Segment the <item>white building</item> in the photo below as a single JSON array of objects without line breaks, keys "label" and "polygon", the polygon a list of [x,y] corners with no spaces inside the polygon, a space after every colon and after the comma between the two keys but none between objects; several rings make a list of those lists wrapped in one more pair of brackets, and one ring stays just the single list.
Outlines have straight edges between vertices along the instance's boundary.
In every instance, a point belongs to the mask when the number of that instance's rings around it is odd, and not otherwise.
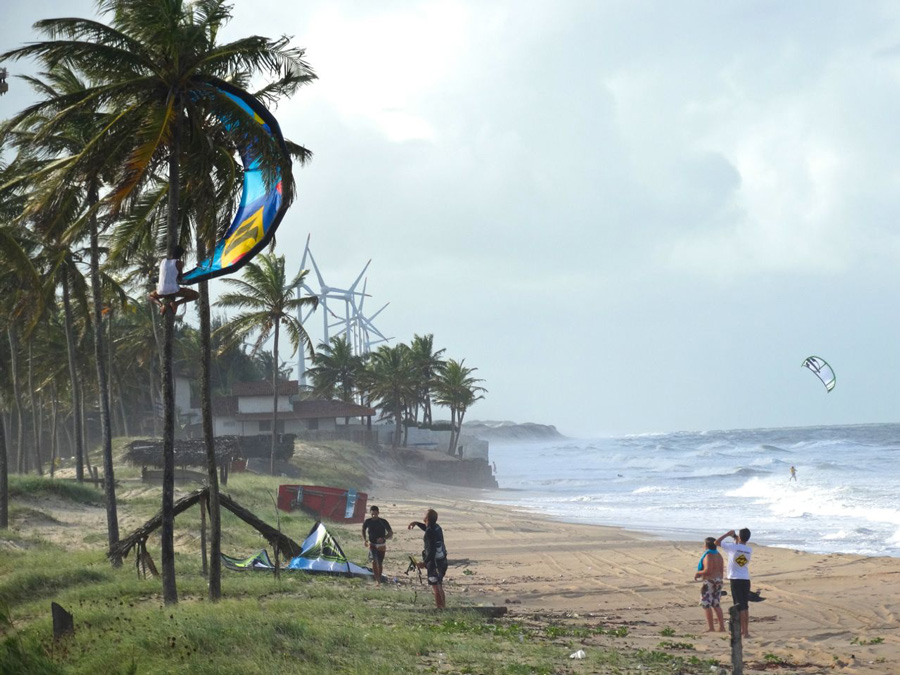
[{"label": "white building", "polygon": [[[297,380],[279,382],[277,404],[277,433],[295,434],[300,435],[308,431],[335,431],[348,425],[359,429],[369,427],[376,410],[362,405],[331,400],[304,400],[299,398],[299,389]],[[232,387],[232,396],[213,399],[213,414],[214,436],[271,434],[273,417],[273,396],[272,383],[268,381],[234,383]]]}]

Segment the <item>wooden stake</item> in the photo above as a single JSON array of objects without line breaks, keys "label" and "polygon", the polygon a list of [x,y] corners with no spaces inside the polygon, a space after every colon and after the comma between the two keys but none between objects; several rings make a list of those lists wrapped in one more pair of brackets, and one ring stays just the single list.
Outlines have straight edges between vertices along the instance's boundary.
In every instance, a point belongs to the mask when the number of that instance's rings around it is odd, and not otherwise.
[{"label": "wooden stake", "polygon": [[206,525],[206,512],[208,508],[208,495],[204,495],[201,499],[200,504],[201,528],[200,536],[201,540],[202,566],[202,574],[204,578],[208,578],[208,563],[207,548]]},{"label": "wooden stake", "polygon": [[738,605],[732,605],[729,610],[729,622],[732,668],[732,675],[743,675],[742,645],[740,619],[740,611]]},{"label": "wooden stake", "polygon": [[67,611],[55,602],[51,602],[51,607],[53,626],[54,639],[58,640],[62,637],[74,634],[74,622],[73,615]]}]

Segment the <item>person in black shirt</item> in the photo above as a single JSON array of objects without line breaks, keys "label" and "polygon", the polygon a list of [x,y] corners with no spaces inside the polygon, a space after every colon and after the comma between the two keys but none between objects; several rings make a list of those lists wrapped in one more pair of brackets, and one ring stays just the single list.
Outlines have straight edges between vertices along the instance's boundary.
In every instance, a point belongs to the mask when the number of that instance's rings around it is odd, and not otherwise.
[{"label": "person in black shirt", "polygon": [[428,583],[432,586],[437,609],[445,609],[445,594],[441,583],[447,570],[447,555],[442,528],[437,524],[438,514],[434,509],[428,509],[425,515],[425,523],[414,521],[409,524],[408,529],[418,527],[424,531],[423,540],[424,546],[422,556],[422,562],[418,563],[418,567],[427,569]]},{"label": "person in black shirt", "polygon": [[372,562],[376,585],[381,585],[383,563],[386,551],[386,540],[392,538],[393,533],[388,521],[379,517],[379,508],[373,505],[370,509],[371,517],[365,520],[362,526],[362,534],[365,546],[369,547],[369,558]]}]

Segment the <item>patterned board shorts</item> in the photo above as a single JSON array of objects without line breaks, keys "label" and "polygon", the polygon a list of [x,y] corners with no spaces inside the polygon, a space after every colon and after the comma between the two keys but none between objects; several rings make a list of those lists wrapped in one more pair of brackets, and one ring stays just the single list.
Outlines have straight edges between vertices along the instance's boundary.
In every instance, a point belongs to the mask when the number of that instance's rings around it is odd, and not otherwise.
[{"label": "patterned board shorts", "polygon": [[714,579],[712,580],[705,580],[702,585],[700,606],[704,608],[712,608],[719,607],[723,584],[721,579]]}]

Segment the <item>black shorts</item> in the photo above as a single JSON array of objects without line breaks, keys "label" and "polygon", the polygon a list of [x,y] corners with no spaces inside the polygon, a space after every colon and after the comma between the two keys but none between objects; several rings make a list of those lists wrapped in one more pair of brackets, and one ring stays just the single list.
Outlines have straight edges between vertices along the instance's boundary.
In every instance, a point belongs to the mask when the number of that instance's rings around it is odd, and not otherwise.
[{"label": "black shorts", "polygon": [[369,560],[375,562],[376,560],[379,564],[383,563],[385,556],[386,552],[386,548],[379,549],[377,545],[370,544],[369,551]]},{"label": "black shorts", "polygon": [[435,561],[436,560],[429,561],[426,565],[428,580],[429,585],[437,585],[441,584],[447,570],[448,565],[446,558]]},{"label": "black shorts", "polygon": [[733,604],[738,606],[740,610],[748,610],[749,606],[750,580],[746,579],[731,579],[730,584]]}]

